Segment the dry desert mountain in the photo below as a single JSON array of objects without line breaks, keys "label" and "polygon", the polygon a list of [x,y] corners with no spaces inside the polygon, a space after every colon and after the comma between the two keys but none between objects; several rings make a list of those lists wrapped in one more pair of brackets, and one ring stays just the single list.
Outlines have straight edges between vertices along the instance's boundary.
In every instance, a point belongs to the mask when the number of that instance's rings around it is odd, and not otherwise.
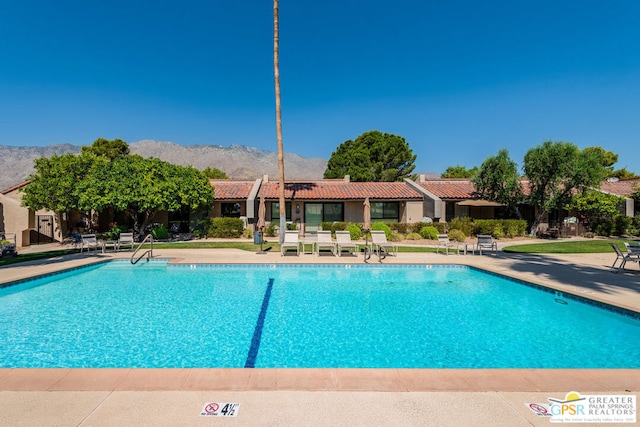
[{"label": "dry desert mountain", "polygon": [[[138,154],[145,158],[153,157],[179,165],[191,165],[201,170],[207,167],[217,168],[225,172],[230,178],[252,180],[267,175],[274,177],[278,176],[277,152],[266,151],[253,147],[234,145],[226,147],[215,145],[199,145],[183,146],[170,142],[162,142],[151,140],[143,140],[129,144],[131,154]],[[0,191],[24,181],[33,171],[34,160],[43,157],[49,157],[55,154],[71,153],[78,154],[82,147],[68,144],[37,147],[25,146],[0,146]],[[287,178],[314,179],[321,179],[326,168],[327,160],[318,158],[307,158],[291,153],[285,153],[285,173]]]}]

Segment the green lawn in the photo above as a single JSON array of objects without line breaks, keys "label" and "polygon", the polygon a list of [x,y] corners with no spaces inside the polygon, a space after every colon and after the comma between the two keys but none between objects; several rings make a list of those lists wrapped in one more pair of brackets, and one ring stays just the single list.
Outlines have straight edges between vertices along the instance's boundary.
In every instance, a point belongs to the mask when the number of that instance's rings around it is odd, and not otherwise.
[{"label": "green lawn", "polygon": [[611,246],[611,243],[616,243],[624,252],[625,248],[622,240],[609,240],[596,239],[592,240],[572,241],[554,241],[542,243],[508,246],[502,250],[507,253],[556,254],[600,253],[614,252]]}]

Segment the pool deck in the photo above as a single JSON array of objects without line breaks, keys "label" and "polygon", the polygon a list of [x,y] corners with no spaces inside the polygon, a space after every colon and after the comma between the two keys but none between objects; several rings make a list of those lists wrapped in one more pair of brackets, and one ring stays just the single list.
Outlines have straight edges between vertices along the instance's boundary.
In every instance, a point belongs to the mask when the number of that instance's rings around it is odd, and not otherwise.
[{"label": "pool deck", "polygon": [[[640,389],[640,370],[542,369],[0,369],[0,425],[40,425],[113,426],[117,425],[190,426],[230,423],[234,425],[471,425],[512,426],[549,425],[549,419],[535,416],[524,403],[546,403],[549,397],[563,399],[566,393],[636,395]],[[383,264],[452,264],[469,265],[631,310],[640,312],[640,271],[636,263],[628,263],[625,271],[614,274],[608,270],[615,257],[612,253],[569,255],[515,255],[500,252],[496,254],[469,255],[422,253],[403,253],[382,260]],[[231,249],[154,249],[154,258],[169,258],[178,263],[195,264],[261,263],[274,264],[363,264],[363,256],[302,255],[289,254],[283,257],[277,252],[259,254]],[[130,253],[108,253],[96,255],[79,254],[0,268],[0,283],[116,258],[129,258]],[[206,402],[237,402],[241,404],[238,416],[225,421],[199,415]],[[375,255],[368,263],[379,264]]]}]

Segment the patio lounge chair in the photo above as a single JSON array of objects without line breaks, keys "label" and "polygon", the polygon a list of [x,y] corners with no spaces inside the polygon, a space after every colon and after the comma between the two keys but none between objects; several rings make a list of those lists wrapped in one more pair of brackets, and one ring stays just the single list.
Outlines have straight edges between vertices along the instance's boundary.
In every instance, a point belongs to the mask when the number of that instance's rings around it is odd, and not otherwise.
[{"label": "patio lounge chair", "polygon": [[494,241],[491,235],[477,235],[477,242],[476,247],[479,251],[480,255],[482,255],[482,248],[491,250],[495,254],[497,254],[497,242]]},{"label": "patio lounge chair", "polygon": [[357,252],[358,248],[356,243],[352,242],[351,237],[349,231],[336,231],[337,251],[338,256],[341,256],[342,250],[346,249],[348,252],[353,253]]},{"label": "patio lounge chair", "polygon": [[320,253],[321,248],[327,248],[331,249],[332,256],[334,255],[336,246],[332,239],[330,231],[317,231],[317,236],[316,249],[319,257]]},{"label": "patio lounge chair", "polygon": [[300,249],[299,234],[297,230],[286,230],[285,233],[284,240],[281,246],[281,256],[284,256],[288,249],[296,249],[296,254],[298,257]]},{"label": "patio lounge chair", "polygon": [[[612,247],[616,253],[616,258],[610,268],[610,271],[615,272],[623,270],[625,266],[627,261],[638,262],[640,266],[640,244],[633,243],[629,243],[625,242],[624,244],[626,248],[626,253],[622,252],[619,248],[615,243],[611,243]],[[617,268],[615,266],[618,260],[620,260],[620,264]]]},{"label": "patio lounge chair", "polygon": [[447,234],[439,234],[437,235],[438,243],[436,253],[440,253],[439,252],[440,247],[445,249],[445,252],[448,256],[448,252],[449,248],[454,248],[454,246],[459,254],[459,243],[454,241],[450,241],[450,240]]},{"label": "patio lounge chair", "polygon": [[392,254],[393,256],[397,256],[398,246],[394,244],[387,241],[386,236],[384,231],[371,231],[372,241],[373,247],[379,257],[382,250],[383,250],[389,254]]},{"label": "patio lounge chair", "polygon": [[81,241],[80,242],[80,248],[82,253],[85,248],[89,254],[93,247],[96,254],[99,247],[103,248],[102,243],[98,242],[95,234],[84,234],[80,236]]},{"label": "patio lounge chair", "polygon": [[132,251],[135,243],[133,233],[121,233],[119,239],[116,243],[116,250],[120,250],[123,246],[127,246],[127,244]]}]

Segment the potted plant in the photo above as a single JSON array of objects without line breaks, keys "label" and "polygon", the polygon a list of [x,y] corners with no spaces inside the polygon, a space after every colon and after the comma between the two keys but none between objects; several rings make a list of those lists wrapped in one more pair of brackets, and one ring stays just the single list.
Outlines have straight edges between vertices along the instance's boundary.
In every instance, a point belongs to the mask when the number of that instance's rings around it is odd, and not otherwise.
[{"label": "potted plant", "polygon": [[10,241],[5,238],[0,239],[1,255],[3,257],[9,257],[17,255],[16,248],[16,244]]}]

